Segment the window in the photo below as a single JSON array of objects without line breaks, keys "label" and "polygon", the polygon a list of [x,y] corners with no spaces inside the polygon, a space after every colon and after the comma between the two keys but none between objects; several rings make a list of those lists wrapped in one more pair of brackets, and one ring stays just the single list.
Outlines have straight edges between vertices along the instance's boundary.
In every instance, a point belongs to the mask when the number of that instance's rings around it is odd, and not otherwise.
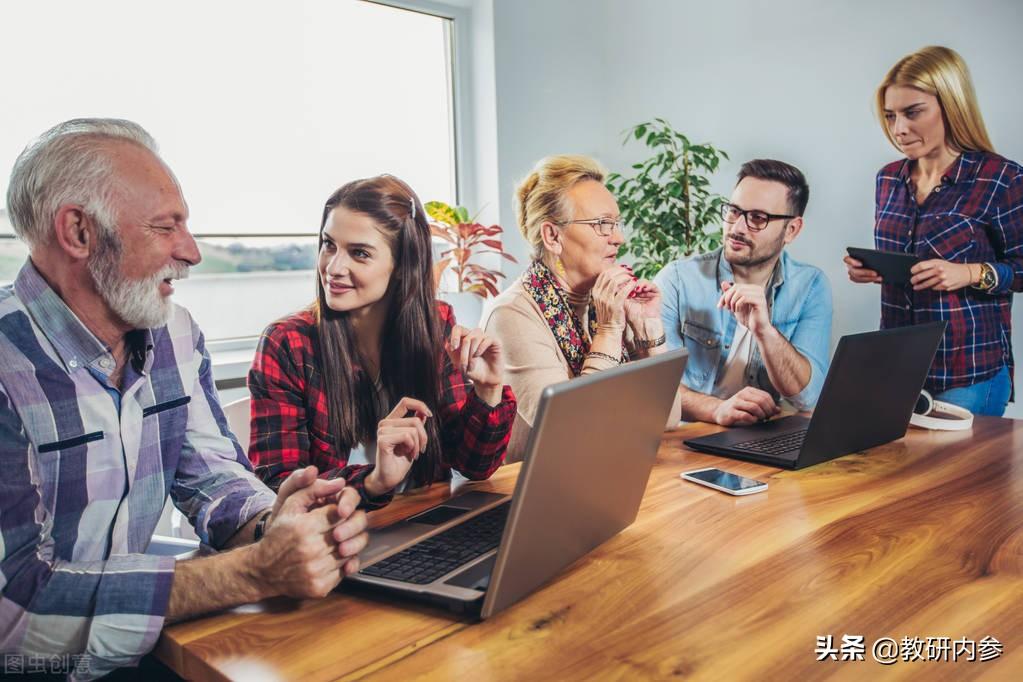
[{"label": "window", "polygon": [[[177,288],[174,300],[188,307],[211,340],[256,336],[267,323],[313,300],[316,237],[323,202],[332,191],[348,180],[388,172],[407,180],[423,200],[457,202],[450,19],[359,0],[309,0],[286,3],[231,0],[141,4],[124,0],[84,3],[68,0],[56,3],[4,3],[0,22],[9,29],[0,43],[1,63],[19,65],[5,73],[5,90],[13,106],[5,107],[5,124],[0,131],[0,192],[6,193],[9,169],[25,144],[53,123],[77,116],[118,116],[139,122],[157,139],[163,156],[179,178],[191,210],[190,230],[199,238],[204,260]],[[12,280],[25,257],[25,248],[15,239],[5,215],[0,215],[0,283]]]}]

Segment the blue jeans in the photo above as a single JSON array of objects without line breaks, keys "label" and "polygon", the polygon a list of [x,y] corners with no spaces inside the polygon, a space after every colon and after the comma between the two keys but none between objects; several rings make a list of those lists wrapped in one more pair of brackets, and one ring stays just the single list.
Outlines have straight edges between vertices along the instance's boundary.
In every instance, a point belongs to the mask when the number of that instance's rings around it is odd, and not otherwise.
[{"label": "blue jeans", "polygon": [[1008,367],[1004,365],[1001,370],[988,380],[964,387],[954,388],[933,396],[937,400],[954,404],[963,407],[976,415],[1003,416],[1011,393],[1011,384]]}]

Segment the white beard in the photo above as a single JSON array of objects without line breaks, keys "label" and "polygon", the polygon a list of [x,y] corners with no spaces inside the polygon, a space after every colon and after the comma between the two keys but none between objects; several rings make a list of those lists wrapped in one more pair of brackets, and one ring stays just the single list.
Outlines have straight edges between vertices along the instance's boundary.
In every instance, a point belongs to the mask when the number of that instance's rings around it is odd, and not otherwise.
[{"label": "white beard", "polygon": [[100,238],[100,248],[88,263],[88,269],[98,292],[104,301],[121,320],[136,329],[159,328],[168,323],[173,311],[173,305],[169,297],[164,297],[159,290],[160,283],[166,279],[186,279],[189,275],[189,268],[187,264],[168,265],[155,274],[139,280],[131,280],[122,276],[121,242],[115,233]]}]

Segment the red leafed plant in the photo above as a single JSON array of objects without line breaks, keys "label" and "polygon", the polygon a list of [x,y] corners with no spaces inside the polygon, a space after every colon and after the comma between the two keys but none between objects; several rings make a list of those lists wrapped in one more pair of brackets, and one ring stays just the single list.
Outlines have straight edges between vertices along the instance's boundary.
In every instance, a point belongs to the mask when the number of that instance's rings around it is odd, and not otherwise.
[{"label": "red leafed plant", "polygon": [[500,235],[504,230],[498,225],[485,226],[475,221],[464,207],[452,207],[442,202],[434,201],[425,204],[425,209],[431,220],[432,235],[452,244],[450,248],[440,253],[440,258],[434,265],[434,282],[437,286],[445,269],[450,266],[457,277],[457,292],[472,292],[484,298],[498,295],[497,279],[504,276],[503,272],[486,268],[476,263],[469,263],[470,259],[479,254],[496,254],[512,262],[518,261],[504,250]]}]

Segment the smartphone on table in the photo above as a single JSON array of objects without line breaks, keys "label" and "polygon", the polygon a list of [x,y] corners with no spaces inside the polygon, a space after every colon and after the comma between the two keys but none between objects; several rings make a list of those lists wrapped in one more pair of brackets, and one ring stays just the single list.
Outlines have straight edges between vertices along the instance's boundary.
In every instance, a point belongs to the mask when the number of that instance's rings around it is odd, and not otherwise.
[{"label": "smartphone on table", "polygon": [[748,478],[716,468],[706,468],[680,473],[680,478],[733,495],[746,495],[760,492],[767,489],[767,483]]}]

